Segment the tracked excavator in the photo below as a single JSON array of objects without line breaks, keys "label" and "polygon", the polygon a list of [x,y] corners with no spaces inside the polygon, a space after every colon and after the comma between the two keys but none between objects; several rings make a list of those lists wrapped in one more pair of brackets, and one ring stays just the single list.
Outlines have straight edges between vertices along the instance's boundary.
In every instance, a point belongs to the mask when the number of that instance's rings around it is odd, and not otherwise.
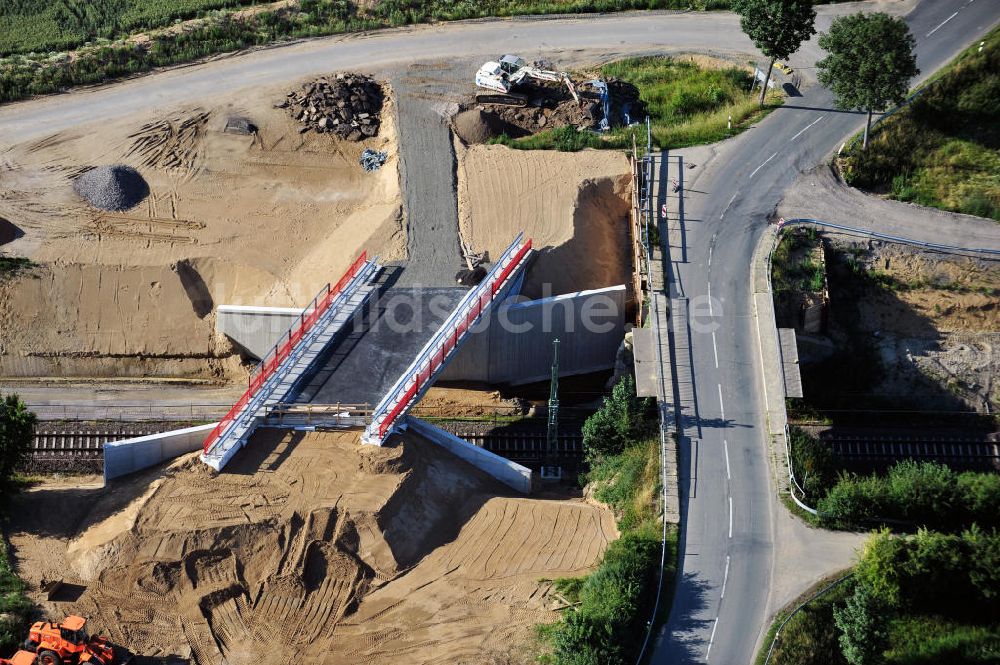
[{"label": "tracked excavator", "polygon": [[517,93],[516,89],[528,79],[556,82],[562,81],[575,101],[580,102],[574,85],[567,73],[543,69],[529,64],[521,57],[507,54],[502,56],[498,61],[487,61],[477,72],[475,80],[477,86],[493,92],[476,94],[476,103],[516,106],[527,106],[529,96]]}]

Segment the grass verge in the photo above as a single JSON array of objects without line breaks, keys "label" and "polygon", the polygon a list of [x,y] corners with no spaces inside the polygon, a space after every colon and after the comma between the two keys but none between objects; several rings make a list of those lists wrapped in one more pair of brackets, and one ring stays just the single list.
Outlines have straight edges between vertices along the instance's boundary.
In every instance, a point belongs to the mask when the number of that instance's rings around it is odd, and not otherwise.
[{"label": "grass verge", "polygon": [[10,562],[8,545],[5,539],[0,538],[0,653],[9,654],[18,648],[24,639],[30,615],[33,610],[33,605],[24,593],[24,583],[14,572]]},{"label": "grass verge", "polygon": [[[625,81],[636,86],[651,121],[651,133],[654,144],[663,150],[716,142],[737,134],[761,119],[781,102],[782,97],[779,92],[769,95],[769,104],[762,108],[758,105],[756,93],[748,92],[754,76],[746,69],[732,66],[713,67],[700,65],[690,60],[663,56],[647,56],[614,61],[601,67],[601,76]],[[626,149],[631,146],[633,134],[641,144],[645,145],[645,127],[618,127],[603,135],[568,127],[542,131],[531,136],[515,139],[504,136],[492,141],[520,149],[554,149],[564,151],[574,151],[586,148]]]},{"label": "grass verge", "polygon": [[[546,651],[538,661],[550,665],[610,665],[633,662],[646,636],[647,623],[655,603],[660,571],[661,541],[661,498],[659,440],[652,437],[627,448],[619,454],[606,456],[593,463],[586,479],[594,489],[594,497],[608,504],[615,512],[621,536],[609,546],[598,568],[585,578],[557,580],[556,587],[575,606],[565,611],[562,621],[538,628]],[[672,526],[668,533],[665,578],[672,581],[676,567],[677,545],[677,530]],[[667,609],[663,610],[655,620],[662,621]],[[665,587],[663,597],[668,598],[671,592]]]},{"label": "grass verge", "polygon": [[919,95],[909,105],[880,123],[866,151],[856,140],[837,162],[847,184],[897,199],[941,209],[1000,220],[1000,27],[987,34],[982,48],[977,44],[966,50],[922,88]]}]

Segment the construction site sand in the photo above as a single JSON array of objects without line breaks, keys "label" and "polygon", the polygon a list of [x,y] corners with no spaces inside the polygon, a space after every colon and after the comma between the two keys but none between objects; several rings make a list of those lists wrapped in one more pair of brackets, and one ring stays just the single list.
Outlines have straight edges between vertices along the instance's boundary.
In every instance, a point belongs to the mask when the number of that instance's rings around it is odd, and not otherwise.
[{"label": "construction site sand", "polygon": [[[199,663],[475,663],[528,642],[533,624],[555,620],[547,579],[585,574],[596,564],[608,542],[618,536],[609,510],[580,500],[514,497],[498,483],[434,445],[410,435],[382,448],[359,446],[357,432],[313,433],[261,430],[218,477],[190,455],[165,469],[140,474],[108,489],[37,488],[18,497],[9,531],[19,572],[27,579],[35,599],[53,616],[73,611],[90,617],[94,627],[139,654],[167,662],[171,656]],[[62,603],[47,602],[36,590],[41,579],[61,577],[76,586],[78,597]]]},{"label": "construction site sand", "polygon": [[498,257],[517,233],[523,230],[540,252],[529,270],[524,292],[529,297],[560,294],[627,283],[630,276],[628,238],[630,168],[626,157],[620,152],[587,150],[575,153],[512,150],[504,146],[478,145],[466,148],[456,140],[458,163],[459,216],[462,239],[476,251],[489,253],[490,257]]},{"label": "construction site sand", "polygon": [[[0,376],[65,375],[117,375],[218,376],[238,369],[229,342],[214,335],[214,304],[305,305],[322,285],[338,278],[363,248],[390,260],[405,258],[393,102],[390,94],[379,137],[363,143],[350,143],[314,133],[298,134],[299,125],[274,105],[291,83],[274,90],[253,90],[197,108],[177,108],[59,133],[29,143],[0,145],[0,210],[4,252],[29,257],[39,265],[16,278],[0,281]],[[123,162],[136,168],[150,185],[150,197],[125,214],[92,210],[72,190],[72,179],[90,166]],[[366,146],[388,151],[390,160],[378,173],[364,173],[357,159]],[[222,133],[228,117],[247,116],[260,130],[256,136]]]}]

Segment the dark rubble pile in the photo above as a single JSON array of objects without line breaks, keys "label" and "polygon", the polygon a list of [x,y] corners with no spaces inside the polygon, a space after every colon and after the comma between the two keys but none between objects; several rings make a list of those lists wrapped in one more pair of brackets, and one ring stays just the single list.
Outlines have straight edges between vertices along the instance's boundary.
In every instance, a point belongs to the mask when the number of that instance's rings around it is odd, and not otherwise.
[{"label": "dark rubble pile", "polygon": [[[529,102],[526,107],[517,107],[485,104],[478,107],[496,115],[500,121],[529,133],[571,125],[581,129],[594,129],[603,117],[599,94],[589,85],[582,83],[577,86],[580,102],[574,101],[562,84],[533,82],[518,91],[528,96]],[[637,88],[626,82],[612,79],[607,81],[611,100],[611,126],[620,126],[628,120],[634,122],[645,117]]]},{"label": "dark rubble pile", "polygon": [[288,92],[286,98],[275,106],[287,109],[291,116],[303,124],[300,133],[312,130],[318,133],[333,133],[348,140],[357,141],[378,135],[384,95],[381,86],[372,78],[364,75],[340,73],[334,76],[324,77],[304,85],[300,90]]}]

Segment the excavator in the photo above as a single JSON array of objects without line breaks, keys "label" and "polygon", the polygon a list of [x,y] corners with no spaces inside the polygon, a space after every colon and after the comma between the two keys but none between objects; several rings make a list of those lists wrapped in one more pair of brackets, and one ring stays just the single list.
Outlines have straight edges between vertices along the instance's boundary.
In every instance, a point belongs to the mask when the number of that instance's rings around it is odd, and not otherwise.
[{"label": "excavator", "polygon": [[112,645],[103,637],[89,635],[86,629],[86,619],[76,615],[67,617],[60,623],[40,621],[33,624],[29,630],[29,635],[23,646],[26,651],[32,652],[36,655],[38,665],[109,665],[116,664],[123,660]]},{"label": "excavator", "polygon": [[498,61],[488,61],[477,71],[475,81],[478,87],[493,91],[492,94],[476,94],[476,103],[516,106],[527,106],[529,97],[514,91],[529,78],[544,81],[563,81],[574,100],[579,102],[579,97],[572,81],[567,73],[543,69],[529,64],[521,57],[507,54],[502,56]]}]

